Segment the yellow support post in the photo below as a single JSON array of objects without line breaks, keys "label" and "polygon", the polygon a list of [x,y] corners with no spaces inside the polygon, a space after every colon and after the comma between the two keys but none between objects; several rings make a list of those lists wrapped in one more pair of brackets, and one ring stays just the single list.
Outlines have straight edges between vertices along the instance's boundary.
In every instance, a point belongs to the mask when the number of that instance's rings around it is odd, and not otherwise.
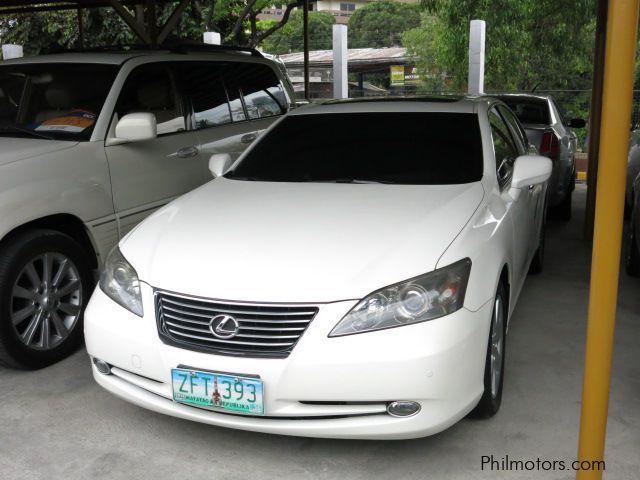
[{"label": "yellow support post", "polygon": [[[609,0],[605,62],[602,118],[596,198],[595,224],[593,246],[584,377],[578,460],[592,463],[604,460],[604,452],[613,348],[622,233],[627,151],[633,87],[639,0]],[[576,480],[601,480],[603,473],[602,468],[578,470]]]}]

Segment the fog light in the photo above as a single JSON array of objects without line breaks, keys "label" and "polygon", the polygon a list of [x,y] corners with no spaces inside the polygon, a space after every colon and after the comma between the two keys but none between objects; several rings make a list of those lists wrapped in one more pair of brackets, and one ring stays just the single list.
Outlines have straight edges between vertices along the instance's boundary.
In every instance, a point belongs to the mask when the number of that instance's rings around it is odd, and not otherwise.
[{"label": "fog light", "polygon": [[395,401],[388,404],[387,409],[387,413],[395,417],[407,417],[412,416],[416,414],[420,411],[421,407],[419,403],[411,401]]},{"label": "fog light", "polygon": [[111,373],[111,366],[106,362],[102,360],[97,358],[93,358],[93,362],[97,369],[101,374],[107,375]]}]

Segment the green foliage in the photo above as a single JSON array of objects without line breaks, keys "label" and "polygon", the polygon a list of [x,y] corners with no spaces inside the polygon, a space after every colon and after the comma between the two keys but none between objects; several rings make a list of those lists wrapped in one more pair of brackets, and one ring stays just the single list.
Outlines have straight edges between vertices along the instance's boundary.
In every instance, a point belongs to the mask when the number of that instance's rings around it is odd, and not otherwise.
[{"label": "green foliage", "polygon": [[487,90],[530,90],[536,87],[546,89],[573,89],[590,88],[595,22],[595,0],[576,0],[572,2],[569,15],[565,1],[551,0],[423,0],[422,6],[438,18],[435,27],[428,25],[429,33],[437,44],[437,56],[439,65],[448,75],[450,88],[461,90],[465,87],[468,69],[468,52],[469,22],[473,19],[484,19],[487,24],[486,42],[485,81]]},{"label": "green foliage", "polygon": [[350,48],[376,48],[398,46],[402,46],[402,33],[409,29],[417,27],[420,23],[420,9],[418,5],[412,4],[406,4],[390,0],[380,0],[365,5],[354,12],[349,21],[348,40]]},{"label": "green foliage", "polygon": [[438,46],[436,34],[438,26],[438,18],[424,12],[421,16],[421,22],[418,27],[405,31],[402,36],[402,44],[407,50],[407,54],[416,58],[416,66],[421,79],[421,84],[418,91],[425,92],[441,91],[445,89],[445,75],[443,70],[439,67],[438,52]]},{"label": "green foliage", "polygon": [[[265,8],[272,5],[272,0],[191,0],[173,31],[168,36],[167,41],[184,40],[201,41],[203,32],[209,30],[221,32],[224,44],[254,46],[287,24],[288,15],[283,15],[283,21],[264,29],[258,28],[257,15]],[[79,48],[79,33],[77,12],[73,10],[54,12],[42,12],[0,17],[0,38],[3,43],[16,43],[24,46],[26,54],[32,55],[63,48]],[[112,8],[92,8],[83,11],[85,47],[130,45],[142,43]],[[163,25],[176,7],[172,4],[156,6],[156,13],[159,26]],[[294,7],[301,5],[302,0],[288,0],[281,4],[290,11]],[[134,15],[134,10],[129,11]]]},{"label": "green foliage", "polygon": [[[292,12],[289,20],[285,26],[278,31],[268,37],[262,44],[264,51],[273,54],[281,54],[302,51],[304,42],[303,33],[303,14],[300,10]],[[332,27],[335,22],[335,18],[330,12],[309,12],[309,50],[323,50],[332,48]],[[260,27],[264,29],[269,28],[273,22],[269,23],[266,22]]]}]

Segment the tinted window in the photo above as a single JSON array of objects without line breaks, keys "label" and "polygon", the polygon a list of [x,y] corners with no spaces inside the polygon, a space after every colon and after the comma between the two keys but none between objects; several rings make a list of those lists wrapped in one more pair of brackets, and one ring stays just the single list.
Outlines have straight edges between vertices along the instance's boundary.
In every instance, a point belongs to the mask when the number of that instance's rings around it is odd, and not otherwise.
[{"label": "tinted window", "polygon": [[497,176],[498,180],[502,186],[506,185],[510,180],[513,170],[513,165],[518,154],[515,144],[508,127],[494,108],[490,111],[489,116],[495,155]]},{"label": "tinted window", "polygon": [[512,131],[516,136],[516,146],[518,150],[520,155],[525,154],[529,144],[526,134],[524,130],[521,126],[519,122],[516,118],[512,111],[505,107],[501,105],[498,107],[499,111],[506,123],[510,126]]},{"label": "tinted window", "polygon": [[245,115],[241,110],[242,104],[239,99],[243,98],[249,118],[254,119],[268,117],[281,114],[286,110],[286,98],[278,78],[272,69],[265,65],[248,63],[240,63],[236,64],[229,64],[224,70],[224,80],[231,102],[234,121],[243,120]]},{"label": "tinted window", "polygon": [[266,181],[301,182],[332,182],[367,181],[400,184],[456,184],[478,181],[482,178],[483,163],[481,138],[477,116],[472,114],[426,113],[344,113],[340,114],[298,115],[285,118],[268,134],[262,138],[228,177]]},{"label": "tinted window", "polygon": [[195,127],[199,129],[230,123],[231,119],[231,113],[227,99],[227,95],[222,81],[221,72],[226,65],[214,62],[209,63],[189,63],[188,68],[180,69],[180,76],[182,88],[191,101],[194,113]]},{"label": "tinted window", "polygon": [[33,136],[40,135],[50,138],[60,139],[89,140],[99,114],[117,73],[117,67],[110,65],[88,64],[54,64],[48,63],[5,66],[0,67],[0,134],[4,136]]},{"label": "tinted window", "polygon": [[182,109],[182,105],[177,94],[173,79],[166,67],[156,65],[137,67],[130,75],[124,85],[116,110],[119,119],[130,113],[145,112],[154,114],[156,118],[158,135],[166,134],[185,130],[185,121]]},{"label": "tinted window", "polygon": [[549,107],[546,100],[542,99],[520,99],[508,98],[500,97],[513,111],[521,122],[525,124],[550,124]]}]

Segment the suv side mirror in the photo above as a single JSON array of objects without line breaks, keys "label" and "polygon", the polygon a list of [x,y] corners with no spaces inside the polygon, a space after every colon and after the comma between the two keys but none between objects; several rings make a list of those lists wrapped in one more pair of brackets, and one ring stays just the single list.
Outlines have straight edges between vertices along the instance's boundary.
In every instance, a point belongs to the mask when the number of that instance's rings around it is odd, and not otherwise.
[{"label": "suv side mirror", "polygon": [[115,128],[115,134],[116,138],[111,138],[107,140],[107,146],[153,139],[157,137],[157,127],[155,115],[151,113],[141,113],[128,114],[122,117],[118,122]]},{"label": "suv side mirror", "polygon": [[574,118],[575,119],[571,119],[568,123],[569,128],[583,128],[587,125],[584,119]]},{"label": "suv side mirror", "polygon": [[215,154],[210,157],[209,162],[209,169],[213,177],[216,178],[224,175],[232,164],[232,160],[230,155],[226,153],[220,154]]},{"label": "suv side mirror", "polygon": [[514,164],[511,183],[511,188],[516,189],[521,189],[529,186],[543,183],[548,180],[552,172],[553,165],[551,159],[541,156],[525,155],[517,158]]}]

